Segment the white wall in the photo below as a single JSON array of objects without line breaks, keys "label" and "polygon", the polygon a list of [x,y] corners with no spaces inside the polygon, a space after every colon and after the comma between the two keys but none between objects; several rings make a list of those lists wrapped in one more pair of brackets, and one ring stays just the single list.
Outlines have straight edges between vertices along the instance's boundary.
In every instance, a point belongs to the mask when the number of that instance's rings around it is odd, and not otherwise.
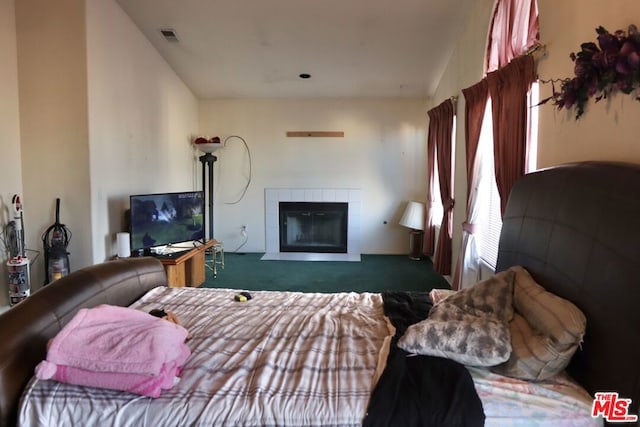
[{"label": "white wall", "polygon": [[[4,226],[7,202],[14,193],[23,194],[27,247],[43,252],[41,235],[54,220],[55,198],[61,197],[61,220],[74,233],[69,248],[72,270],[103,261],[114,254],[115,233],[123,228],[124,211],[128,206],[128,196],[133,193],[190,190],[198,186],[197,153],[189,143],[198,126],[198,102],[190,91],[113,0],[63,0],[56,2],[45,0],[0,0],[0,147],[5,155],[0,156],[0,222]],[[32,268],[32,291],[37,290],[44,282],[44,258],[41,253]],[[0,306],[7,304],[6,275],[3,267],[0,282]]]},{"label": "white wall", "polygon": [[115,233],[124,230],[124,211],[129,208],[129,194],[192,190],[201,185],[196,177],[197,155],[191,146],[191,137],[198,129],[198,101],[122,10],[114,1],[87,1],[87,40],[91,197],[93,262],[100,262],[115,254]]},{"label": "white wall", "polygon": [[[42,252],[41,235],[55,219],[55,200],[58,196],[62,200],[61,221],[73,229],[73,238],[69,247],[72,254],[72,268],[92,264],[88,141],[86,59],[84,0],[67,0],[56,2],[45,0],[15,1],[18,56],[20,120],[25,225],[27,246]],[[44,263],[42,254],[31,268],[32,289],[38,289],[44,282]]]},{"label": "white wall", "polygon": [[[640,113],[640,104],[628,95],[618,94],[608,101],[595,104],[591,101],[585,114],[578,122],[573,119],[575,112],[558,111],[550,104],[539,107],[539,130],[538,167],[546,167],[568,162],[587,160],[616,160],[640,163],[640,144],[637,137],[638,130],[637,119]],[[540,39],[547,49],[547,56],[539,60],[537,69],[541,80],[573,77],[573,64],[569,58],[569,54],[578,50],[582,42],[596,40],[595,28],[601,25],[611,31],[626,29],[629,24],[636,23],[630,17],[640,16],[640,3],[636,0],[618,0],[614,2],[602,2],[594,0],[538,0],[540,19]],[[471,85],[482,79],[485,43],[494,0],[476,0],[468,21],[458,39],[456,49],[433,98],[435,104]],[[453,264],[457,261],[461,236],[461,225],[465,218],[466,200],[466,178],[463,128],[459,127],[455,157],[456,161],[453,254]],[[551,94],[551,87],[548,83],[541,86],[541,99]],[[461,124],[464,112],[464,98],[460,96],[458,115]]]},{"label": "white wall", "polygon": [[[22,175],[19,122],[18,83],[14,0],[0,0],[0,154],[0,206],[0,228],[3,232],[5,225],[13,218],[13,211],[11,205],[11,200],[14,194],[22,194]],[[8,305],[8,280],[6,268],[7,255],[4,251],[4,245],[0,244],[0,306]]]},{"label": "white wall", "polygon": [[[408,231],[397,224],[407,200],[424,200],[426,192],[426,123],[427,99],[389,99],[287,99],[205,100],[200,103],[200,129],[203,134],[224,137],[238,135],[245,139],[250,149],[252,161],[251,184],[244,198],[238,204],[229,204],[238,198],[248,175],[248,162],[242,142],[237,138],[229,139],[225,148],[216,152],[214,237],[225,242],[225,250],[234,250],[241,242],[240,225],[247,224],[249,240],[241,251],[260,252],[265,250],[264,188],[269,187],[340,188],[360,188],[362,192],[361,253],[408,253]],[[344,131],[344,138],[286,138],[286,131]]]},{"label": "white wall", "polygon": [[[620,93],[609,99],[596,104],[591,100],[583,117],[575,121],[575,111],[557,111],[551,104],[540,108],[540,125],[538,163],[540,167],[575,161],[598,159],[640,163],[640,142],[638,138],[640,110],[640,103],[631,96]],[[640,25],[640,3],[636,0],[617,0],[613,2],[601,2],[594,0],[565,0],[561,2],[549,0],[538,0],[541,19],[541,41],[548,45],[548,57],[540,61],[538,71],[541,79],[573,77],[573,63],[569,58],[569,53],[578,51],[582,42],[596,41],[597,34],[594,29],[601,25],[612,32],[619,29],[626,30],[629,24]],[[547,84],[542,86],[541,98],[551,95],[551,86]]]},{"label": "white wall", "polygon": [[[449,96],[459,95],[458,114],[462,117],[465,103],[460,91],[481,79],[485,42],[493,0],[476,0],[432,102],[418,99],[303,99],[204,100],[199,103],[113,1],[69,0],[0,0],[0,167],[0,222],[6,221],[8,201],[14,193],[23,194],[28,247],[41,250],[40,234],[54,221],[54,198],[62,197],[62,219],[75,233],[70,248],[73,269],[101,261],[113,254],[112,238],[122,227],[122,215],[130,193],[181,190],[201,187],[198,154],[188,143],[195,132],[224,137],[235,134],[246,138],[253,158],[252,183],[246,195],[238,204],[226,204],[238,198],[247,174],[247,159],[239,139],[231,139],[216,163],[216,197],[215,234],[231,251],[241,240],[239,224],[248,224],[249,240],[243,251],[264,251],[264,188],[281,186],[326,187],[355,187],[363,189],[363,253],[407,253],[407,231],[396,225],[406,200],[423,199],[426,191],[426,110]],[[596,105],[592,104],[580,122],[548,105],[540,108],[539,167],[590,158],[640,162],[640,151],[635,123],[640,104],[623,94]],[[573,66],[567,55],[578,49],[581,42],[595,39],[595,27],[602,25],[613,31],[632,23],[628,17],[639,16],[640,4],[635,0],[618,0],[612,3],[589,0],[539,1],[542,43],[546,43],[549,55],[538,64],[542,79],[568,77]],[[465,204],[464,142],[463,123],[459,121],[455,157],[454,263],[457,257]],[[345,138],[285,138],[287,130],[345,130]],[[0,306],[7,298],[5,273],[0,278]],[[36,288],[42,277],[42,256],[34,268]],[[541,88],[543,97],[551,91],[548,85]]]}]

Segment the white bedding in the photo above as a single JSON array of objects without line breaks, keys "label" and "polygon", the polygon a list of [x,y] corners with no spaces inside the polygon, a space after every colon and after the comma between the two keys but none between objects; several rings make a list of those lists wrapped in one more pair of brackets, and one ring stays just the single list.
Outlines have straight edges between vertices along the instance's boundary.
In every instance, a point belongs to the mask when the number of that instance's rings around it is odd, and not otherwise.
[{"label": "white bedding", "polygon": [[40,426],[110,425],[115,426],[176,426],[275,425],[298,426],[329,425],[360,426],[366,412],[371,392],[384,366],[393,329],[384,316],[381,295],[368,293],[313,294],[282,292],[253,292],[253,299],[247,302],[234,302],[235,290],[225,290],[161,287],[153,290],[132,306],[145,311],[157,308],[174,311],[194,337],[188,343],[193,352],[184,367],[181,382],[155,399],[116,391],[62,384],[52,381],[32,380],[23,397],[19,415],[21,425]]},{"label": "white bedding", "polygon": [[591,417],[591,408],[593,399],[585,390],[563,373],[557,375],[545,381],[537,382],[524,381],[495,374],[484,368],[468,367],[473,379],[476,390],[482,402],[486,418],[485,427],[589,427],[602,426],[603,422],[600,417],[596,419]]},{"label": "white bedding", "polygon": [[[32,380],[26,390],[20,408],[20,424],[27,426],[66,426],[85,425],[116,426],[193,426],[258,425],[303,426],[326,425],[359,426],[366,413],[370,395],[385,365],[390,338],[395,332],[384,315],[381,295],[368,293],[311,294],[284,292],[253,292],[253,299],[247,302],[234,302],[235,290],[160,287],[153,290],[132,306],[146,312],[156,308],[174,311],[194,337],[188,342],[193,353],[186,363],[181,382],[155,399],[116,391],[62,384],[52,381]],[[487,427],[582,427],[601,426],[603,421],[590,418],[591,397],[563,374],[540,384],[506,378],[481,368],[468,368],[485,411]]]}]

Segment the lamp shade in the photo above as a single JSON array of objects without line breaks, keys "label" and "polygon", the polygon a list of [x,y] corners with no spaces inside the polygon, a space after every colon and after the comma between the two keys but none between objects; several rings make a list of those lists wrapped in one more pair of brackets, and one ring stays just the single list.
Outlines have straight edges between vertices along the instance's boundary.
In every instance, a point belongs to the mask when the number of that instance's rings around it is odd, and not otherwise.
[{"label": "lamp shade", "polygon": [[417,230],[424,230],[425,212],[425,205],[422,203],[413,201],[409,201],[407,205],[401,218],[399,222],[400,225],[409,228]]}]

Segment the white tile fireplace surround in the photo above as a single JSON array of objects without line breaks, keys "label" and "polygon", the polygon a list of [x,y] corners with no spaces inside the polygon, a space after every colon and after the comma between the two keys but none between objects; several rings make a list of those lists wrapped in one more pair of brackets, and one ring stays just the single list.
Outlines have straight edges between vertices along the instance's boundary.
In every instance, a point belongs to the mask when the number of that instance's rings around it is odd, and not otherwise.
[{"label": "white tile fireplace surround", "polygon": [[[267,260],[290,260],[313,261],[360,261],[360,226],[361,204],[361,189],[325,188],[265,188],[265,206],[266,254],[260,259]],[[347,253],[326,253],[280,252],[279,231],[279,202],[337,202],[348,203],[347,236]]]}]

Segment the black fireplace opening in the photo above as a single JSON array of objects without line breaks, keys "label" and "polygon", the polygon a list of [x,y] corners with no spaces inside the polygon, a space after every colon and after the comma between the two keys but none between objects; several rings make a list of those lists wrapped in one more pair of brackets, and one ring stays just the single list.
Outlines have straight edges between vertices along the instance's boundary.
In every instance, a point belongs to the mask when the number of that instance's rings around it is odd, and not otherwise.
[{"label": "black fireplace opening", "polygon": [[347,253],[347,235],[348,203],[334,202],[279,202],[280,252],[342,253]]}]

